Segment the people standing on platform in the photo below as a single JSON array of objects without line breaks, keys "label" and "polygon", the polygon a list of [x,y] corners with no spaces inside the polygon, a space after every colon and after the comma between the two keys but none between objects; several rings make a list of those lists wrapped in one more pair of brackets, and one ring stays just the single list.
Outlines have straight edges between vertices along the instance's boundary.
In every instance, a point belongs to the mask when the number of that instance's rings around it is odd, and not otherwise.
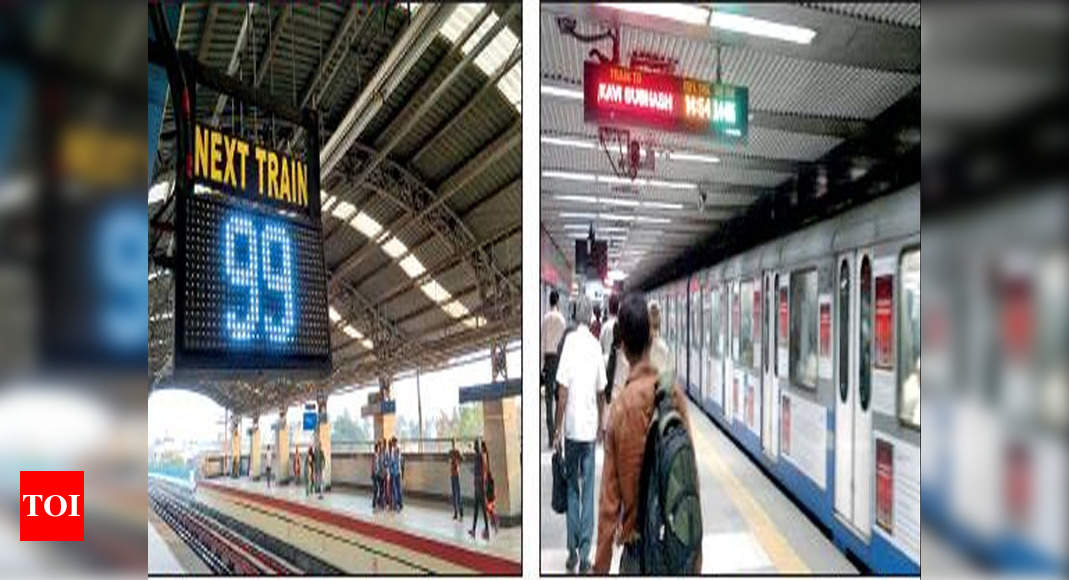
[{"label": "people standing on platform", "polygon": [[265,474],[266,484],[269,489],[271,486],[272,471],[273,455],[271,447],[267,447],[265,461],[266,461],[265,470]]},{"label": "people standing on platform", "polygon": [[383,510],[392,509],[392,483],[389,476],[389,443],[388,439],[384,438],[380,440],[380,452],[378,460],[378,467],[380,475],[381,495],[381,506]]},{"label": "people standing on platform", "polygon": [[450,469],[451,489],[452,502],[454,511],[453,520],[463,520],[463,506],[460,487],[459,471],[462,458],[460,452],[456,446],[456,438],[451,438],[451,450],[449,453]]},{"label": "people standing on platform", "polygon": [[489,538],[489,523],[487,515],[486,506],[485,488],[486,482],[485,473],[487,465],[487,458],[481,447],[478,438],[473,442],[474,462],[473,471],[474,479],[473,483],[474,501],[474,511],[472,528],[469,532],[469,535],[474,538],[480,511],[483,513],[484,529],[482,537],[485,540]]},{"label": "people standing on platform", "polygon": [[379,480],[377,466],[380,449],[378,440],[373,443],[373,449],[370,462],[370,477],[372,484],[372,503],[373,511],[377,511],[379,506]]},{"label": "people standing on platform", "polygon": [[310,496],[312,493],[314,485],[314,451],[312,446],[309,446],[305,459],[305,474],[306,496]]},{"label": "people standing on platform", "polygon": [[498,530],[498,520],[496,510],[496,494],[495,483],[490,466],[488,450],[484,439],[481,445],[485,460],[486,498],[486,507],[488,518],[496,534]]},{"label": "people standing on platform", "polygon": [[557,290],[551,290],[549,297],[550,309],[543,318],[541,325],[541,351],[542,355],[541,380],[545,396],[547,436],[551,436],[554,431],[554,406],[556,390],[556,373],[559,359],[558,350],[566,324],[565,320],[559,309],[559,294]]},{"label": "people standing on platform", "polygon": [[392,437],[391,442],[390,465],[390,475],[393,483],[394,511],[401,511],[403,507],[402,476],[403,459],[397,437]]},{"label": "people standing on platform", "polygon": [[590,571],[589,554],[593,529],[593,502],[595,467],[595,443],[600,439],[604,402],[603,395],[607,382],[600,343],[589,331],[592,309],[589,300],[582,296],[577,303],[577,328],[565,337],[557,373],[558,397],[555,419],[556,430],[552,439],[554,446],[559,449],[563,446],[567,477],[568,501],[566,514],[568,555],[566,565],[569,573],[575,574],[577,564],[580,574]]},{"label": "people standing on platform", "polygon": [[[623,300],[615,330],[622,340],[623,350],[631,369],[625,388],[620,389],[612,404],[612,409],[604,439],[604,452],[598,515],[598,541],[593,568],[595,574],[608,574],[612,558],[614,542],[623,547],[619,570],[624,576],[644,573],[641,564],[640,535],[636,525],[639,511],[645,509],[644,498],[640,497],[640,481],[650,424],[653,416],[660,371],[650,364],[649,355],[652,328],[644,299],[638,295],[629,295]],[[681,416],[683,426],[689,431],[686,400],[678,386],[671,386],[671,394],[675,408]],[[699,549],[696,568],[689,570],[676,570],[680,574],[700,571],[701,557]]]},{"label": "people standing on platform", "polygon": [[315,457],[316,485],[319,499],[323,499],[323,482],[325,467],[325,452],[322,446],[317,440],[315,447],[316,452]]},{"label": "people standing on platform", "polygon": [[602,353],[605,360],[607,378],[609,382],[605,392],[606,406],[611,402],[613,393],[625,384],[629,373],[629,365],[622,351],[620,335],[616,331],[620,301],[619,294],[612,294],[609,299],[609,321],[602,333],[601,340]]}]

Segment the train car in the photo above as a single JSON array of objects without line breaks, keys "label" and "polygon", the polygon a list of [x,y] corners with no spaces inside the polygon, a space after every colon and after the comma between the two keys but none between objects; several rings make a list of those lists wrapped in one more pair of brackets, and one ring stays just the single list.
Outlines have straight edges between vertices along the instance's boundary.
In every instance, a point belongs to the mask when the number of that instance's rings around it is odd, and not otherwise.
[{"label": "train car", "polygon": [[796,499],[828,531],[837,545],[879,573],[919,574],[920,530],[920,372],[920,203],[918,184],[748,250],[666,286],[675,317],[674,341],[680,383],[709,416]]}]

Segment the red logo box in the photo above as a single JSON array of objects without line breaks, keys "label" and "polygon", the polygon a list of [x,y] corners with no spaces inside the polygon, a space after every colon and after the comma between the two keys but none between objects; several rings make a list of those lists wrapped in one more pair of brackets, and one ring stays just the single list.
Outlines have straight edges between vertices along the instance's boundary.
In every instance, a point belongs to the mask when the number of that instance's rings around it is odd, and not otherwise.
[{"label": "red logo box", "polygon": [[84,541],[84,471],[20,471],[20,487],[19,491],[20,513],[20,541]]}]

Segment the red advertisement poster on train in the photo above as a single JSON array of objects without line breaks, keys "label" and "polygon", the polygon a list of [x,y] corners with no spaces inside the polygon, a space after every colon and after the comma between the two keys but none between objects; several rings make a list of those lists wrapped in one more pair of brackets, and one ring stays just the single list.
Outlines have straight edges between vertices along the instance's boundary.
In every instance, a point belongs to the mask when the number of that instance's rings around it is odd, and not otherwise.
[{"label": "red advertisement poster on train", "polygon": [[893,491],[894,481],[893,448],[892,444],[884,439],[876,438],[876,516],[877,524],[889,533],[893,533],[893,503],[894,495]]},{"label": "red advertisement poster on train", "polygon": [[884,275],[876,278],[875,283],[875,320],[874,324],[875,336],[875,367],[888,369],[893,368],[893,275]]},{"label": "red advertisement poster on train", "polygon": [[819,353],[821,357],[830,357],[831,351],[831,304],[826,302],[820,304],[819,313]]},{"label": "red advertisement poster on train", "polygon": [[761,338],[761,328],[762,330],[761,317],[762,312],[761,307],[761,293],[760,289],[756,289],[753,293],[753,335],[755,344],[760,342]]}]

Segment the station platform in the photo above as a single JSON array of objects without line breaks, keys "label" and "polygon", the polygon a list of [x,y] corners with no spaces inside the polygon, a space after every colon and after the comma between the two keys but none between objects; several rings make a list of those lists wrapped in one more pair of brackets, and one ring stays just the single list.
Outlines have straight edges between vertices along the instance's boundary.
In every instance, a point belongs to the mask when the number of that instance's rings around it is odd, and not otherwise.
[{"label": "station platform", "polygon": [[487,540],[481,539],[482,521],[474,539],[468,535],[471,525],[471,510],[466,508],[464,522],[452,520],[452,508],[442,502],[408,499],[402,512],[376,512],[372,510],[370,494],[357,489],[336,487],[321,498],[315,495],[306,496],[303,486],[293,484],[267,487],[265,482],[246,479],[217,478],[199,481],[195,494],[196,500],[320,558],[346,572],[358,574],[394,573],[495,574],[521,574],[521,528],[501,528]]},{"label": "station platform", "polygon": [[148,574],[173,575],[206,575],[212,572],[183,541],[171,530],[167,524],[158,517],[151,508],[148,512],[147,533],[147,556]]},{"label": "station platform", "polygon": [[[692,438],[698,458],[703,527],[702,574],[851,574],[859,571],[781,490],[696,406],[688,400]],[[564,573],[567,554],[565,515],[553,512],[551,508],[552,479],[551,468],[552,454],[545,431],[544,402],[540,402],[541,462],[540,569],[543,574]],[[600,492],[603,451],[599,445],[596,449],[595,516],[592,545],[589,557],[593,562],[597,539],[596,503]],[[611,572],[617,574],[621,549],[615,548]]]}]

